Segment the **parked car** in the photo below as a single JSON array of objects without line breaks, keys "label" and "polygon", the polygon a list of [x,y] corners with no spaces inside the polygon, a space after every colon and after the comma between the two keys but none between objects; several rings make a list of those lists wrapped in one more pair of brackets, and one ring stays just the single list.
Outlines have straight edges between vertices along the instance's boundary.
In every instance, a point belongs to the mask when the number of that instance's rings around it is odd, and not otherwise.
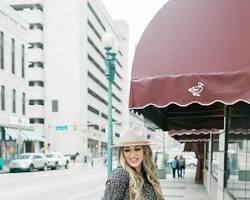
[{"label": "parked car", "polygon": [[48,161],[48,167],[52,169],[58,169],[60,167],[65,167],[67,170],[70,160],[68,156],[64,156],[62,153],[56,152],[52,152],[50,153],[46,153],[45,155]]},{"label": "parked car", "polygon": [[197,165],[197,163],[198,159],[194,157],[192,157],[184,156],[186,165],[188,167],[196,167]]},{"label": "parked car", "polygon": [[15,159],[10,161],[10,167],[9,165],[10,171],[10,172],[19,171],[29,171],[31,172],[37,169],[46,171],[47,169],[47,160],[44,154],[38,153],[23,153]]}]

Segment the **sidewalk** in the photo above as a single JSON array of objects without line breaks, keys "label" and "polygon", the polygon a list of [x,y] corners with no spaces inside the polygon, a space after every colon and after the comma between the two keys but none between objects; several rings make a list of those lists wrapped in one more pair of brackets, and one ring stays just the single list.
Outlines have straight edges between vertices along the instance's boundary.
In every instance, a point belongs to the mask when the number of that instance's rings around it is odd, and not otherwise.
[{"label": "sidewalk", "polygon": [[5,166],[3,166],[3,169],[0,169],[0,174],[9,173],[9,167]]},{"label": "sidewalk", "polygon": [[177,179],[179,178],[174,179],[172,178],[172,174],[167,174],[167,178],[166,179],[162,179],[160,180],[162,188],[162,191],[166,200],[210,200],[205,189],[203,185],[197,184],[194,183],[195,175],[195,170],[197,169],[186,169],[186,174],[184,178]]}]

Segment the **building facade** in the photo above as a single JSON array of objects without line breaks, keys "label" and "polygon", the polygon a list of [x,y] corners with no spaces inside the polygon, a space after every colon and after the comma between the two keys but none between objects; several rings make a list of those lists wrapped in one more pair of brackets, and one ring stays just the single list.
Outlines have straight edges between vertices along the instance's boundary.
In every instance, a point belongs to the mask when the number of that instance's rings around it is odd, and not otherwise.
[{"label": "building facade", "polygon": [[[226,134],[224,130],[223,130],[217,134],[212,134],[209,141],[205,142],[204,149],[204,185],[209,195],[212,200],[231,200],[236,199],[238,200],[243,199],[245,200],[250,198],[250,194],[249,191],[250,187],[249,183],[250,179],[250,155],[249,151],[250,147],[249,138],[249,129],[229,129],[229,132]],[[249,120],[246,118],[245,122],[248,123]]]},{"label": "building facade", "polygon": [[18,153],[27,151],[29,152],[34,151],[39,149],[39,141],[44,140],[33,133],[33,129],[29,123],[29,112],[27,102],[28,97],[27,64],[26,60],[27,50],[27,37],[28,23],[22,18],[11,8],[0,0],[0,157],[5,163],[17,156]]},{"label": "building facade", "polygon": [[[114,34],[120,45],[119,53],[117,54],[115,80],[113,86],[113,122],[120,122],[125,121],[127,117],[128,88],[127,84],[128,72],[128,27],[125,21],[113,21],[101,1],[97,0],[82,1],[78,0],[66,1],[68,0],[8,0],[7,2],[22,16],[29,22],[27,60],[29,64],[28,73],[30,92],[29,96],[30,118],[30,123],[36,127],[45,137],[51,151],[61,151],[66,154],[72,154],[78,152],[82,155],[97,156],[104,154],[107,148],[106,137],[106,128],[108,112],[107,105],[108,98],[107,83],[104,60],[105,54],[101,41],[101,37],[104,32],[110,32]],[[118,137],[122,129],[121,122],[120,126],[116,127],[114,137]]]},{"label": "building facade", "polygon": [[42,1],[4,1],[9,4],[16,10],[19,15],[26,20],[28,24],[27,37],[27,45],[26,60],[28,65],[27,70],[27,77],[28,81],[29,91],[27,98],[29,109],[29,118],[30,124],[34,125],[37,131],[43,135],[44,131],[44,118],[45,114],[44,95],[44,55],[43,32],[43,8]]},{"label": "building facade", "polygon": [[27,80],[25,55],[26,53],[26,32],[28,27],[27,23],[16,14],[16,12],[7,5],[1,2],[0,9],[1,9],[0,16],[0,74],[1,96],[0,103],[0,122],[3,124],[8,124],[11,120],[14,124],[15,118],[18,122],[26,119],[27,115],[27,107],[26,103],[27,95]]}]

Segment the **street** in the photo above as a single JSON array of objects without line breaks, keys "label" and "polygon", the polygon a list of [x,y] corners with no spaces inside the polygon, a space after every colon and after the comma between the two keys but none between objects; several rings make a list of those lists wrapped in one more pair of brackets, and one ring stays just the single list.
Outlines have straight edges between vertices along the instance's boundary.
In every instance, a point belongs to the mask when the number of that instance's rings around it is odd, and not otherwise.
[{"label": "street", "polygon": [[78,162],[75,166],[71,165],[69,169],[49,170],[44,172],[40,171],[29,173],[30,172],[14,173],[0,174],[0,200],[45,200],[84,200],[82,199],[94,200],[101,199],[104,189],[107,172],[106,168],[102,166],[94,167],[83,167],[83,165]]}]

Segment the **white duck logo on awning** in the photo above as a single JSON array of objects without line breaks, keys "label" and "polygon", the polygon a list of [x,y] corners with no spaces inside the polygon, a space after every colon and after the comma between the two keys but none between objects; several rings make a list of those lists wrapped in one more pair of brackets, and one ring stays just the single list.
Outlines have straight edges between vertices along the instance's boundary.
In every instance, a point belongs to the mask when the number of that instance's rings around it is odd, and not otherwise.
[{"label": "white duck logo on awning", "polygon": [[192,87],[187,90],[192,93],[193,96],[200,96],[200,94],[203,90],[203,88],[204,84],[202,82],[198,82],[198,85]]}]

